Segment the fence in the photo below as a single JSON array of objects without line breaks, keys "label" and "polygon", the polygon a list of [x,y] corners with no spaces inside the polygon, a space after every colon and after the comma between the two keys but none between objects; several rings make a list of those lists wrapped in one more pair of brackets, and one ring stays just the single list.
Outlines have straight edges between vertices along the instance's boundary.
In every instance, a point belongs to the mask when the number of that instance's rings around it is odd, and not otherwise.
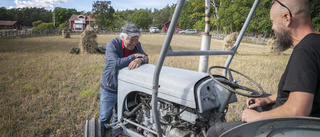
[{"label": "fence", "polygon": [[[62,31],[58,29],[56,30],[39,31],[34,31],[31,29],[29,30],[4,30],[0,31],[0,38],[9,38],[26,37],[31,37],[48,36],[61,35]],[[80,31],[71,31],[71,34],[78,34],[83,33]],[[110,33],[111,32],[103,31],[98,31],[102,34]]]},{"label": "fence", "polygon": [[[61,35],[61,30],[57,29],[58,30],[42,31],[34,31],[31,29],[27,29],[29,30],[0,30],[0,38],[9,38],[26,37],[33,37],[44,36]],[[103,30],[99,30],[95,32],[98,34],[120,34],[121,31]],[[82,31],[71,31],[71,34],[78,34],[82,33]],[[145,31],[141,31],[142,34],[146,34],[150,32]]]},{"label": "fence", "polygon": [[[266,36],[268,35],[257,35],[249,34],[245,34],[243,37],[242,42],[244,41],[253,43],[258,44],[266,45],[271,36],[272,35]],[[217,33],[213,32],[212,34],[211,32],[211,37],[217,39],[224,39],[228,34],[221,33]]]},{"label": "fence", "polygon": [[60,35],[61,33],[61,31],[60,30],[56,30],[40,31],[24,30],[7,30],[3,31],[4,30],[0,31],[0,38],[9,38],[24,37],[28,37],[43,36]]}]

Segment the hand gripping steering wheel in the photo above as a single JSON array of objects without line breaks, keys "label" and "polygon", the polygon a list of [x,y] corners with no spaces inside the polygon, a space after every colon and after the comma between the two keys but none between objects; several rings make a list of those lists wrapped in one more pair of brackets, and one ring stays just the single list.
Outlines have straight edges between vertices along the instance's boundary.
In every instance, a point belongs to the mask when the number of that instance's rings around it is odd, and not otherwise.
[{"label": "hand gripping steering wheel", "polygon": [[[232,69],[221,66],[213,66],[208,69],[209,76],[213,79],[211,80],[213,80],[219,85],[231,92],[247,97],[261,97],[264,93],[264,92],[261,86],[256,82],[252,79],[245,75],[239,72]],[[236,80],[234,80],[231,74],[231,72],[237,73],[238,74],[244,77],[254,84],[255,86],[259,88],[260,91],[257,91],[252,89],[238,84]],[[220,68],[225,70],[229,76],[229,80],[225,79],[216,79],[212,73],[211,75],[211,70],[215,68]],[[251,94],[246,94],[238,91],[235,89],[241,89],[249,92]]]}]

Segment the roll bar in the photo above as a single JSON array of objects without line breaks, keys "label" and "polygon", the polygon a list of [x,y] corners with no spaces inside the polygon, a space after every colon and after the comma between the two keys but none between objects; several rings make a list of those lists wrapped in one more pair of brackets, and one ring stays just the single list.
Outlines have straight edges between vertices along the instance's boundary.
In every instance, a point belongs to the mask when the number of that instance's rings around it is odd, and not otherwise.
[{"label": "roll bar", "polygon": [[[152,109],[155,122],[156,126],[156,132],[158,137],[162,137],[163,136],[162,131],[160,125],[158,106],[157,104],[158,100],[158,89],[160,88],[159,81],[159,76],[166,56],[191,56],[212,55],[229,55],[229,56],[224,66],[228,68],[239,46],[245,32],[259,3],[261,1],[259,0],[255,0],[255,1],[250,11],[242,28],[232,49],[228,50],[215,50],[217,51],[211,50],[198,50],[192,51],[194,50],[182,51],[174,51],[170,48],[170,44],[174,33],[175,31],[175,27],[177,23],[184,4],[185,0],[178,0],[168,31],[159,56],[157,64],[154,72],[153,79],[152,105]],[[226,106],[228,102],[222,102],[222,105]],[[224,72],[224,75],[226,75],[226,72]],[[228,96],[231,96],[231,92],[230,95]]]}]

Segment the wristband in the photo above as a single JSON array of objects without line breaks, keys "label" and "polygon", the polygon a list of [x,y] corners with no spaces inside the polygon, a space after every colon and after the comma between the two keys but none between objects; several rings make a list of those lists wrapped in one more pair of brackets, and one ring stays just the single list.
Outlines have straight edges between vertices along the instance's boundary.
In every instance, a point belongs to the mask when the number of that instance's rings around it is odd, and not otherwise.
[{"label": "wristband", "polygon": [[142,63],[140,64],[145,64],[145,61],[143,57],[141,56],[136,57],[142,60]]}]

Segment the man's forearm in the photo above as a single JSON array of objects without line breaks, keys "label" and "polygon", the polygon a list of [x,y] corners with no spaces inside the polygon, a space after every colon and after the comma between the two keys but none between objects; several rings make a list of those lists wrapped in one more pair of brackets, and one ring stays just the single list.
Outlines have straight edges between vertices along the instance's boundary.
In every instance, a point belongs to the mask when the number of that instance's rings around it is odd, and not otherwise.
[{"label": "man's forearm", "polygon": [[[273,117],[286,116],[309,116],[311,112],[312,108],[312,104],[314,96],[312,93],[296,91],[291,91],[288,99],[284,104],[276,108],[269,111],[261,112],[261,116],[260,119],[265,118]],[[271,97],[272,98],[275,96]]]},{"label": "man's forearm", "polygon": [[270,104],[275,103],[277,97],[277,93],[274,93],[276,94],[272,94],[271,96],[266,97],[267,104]]}]

